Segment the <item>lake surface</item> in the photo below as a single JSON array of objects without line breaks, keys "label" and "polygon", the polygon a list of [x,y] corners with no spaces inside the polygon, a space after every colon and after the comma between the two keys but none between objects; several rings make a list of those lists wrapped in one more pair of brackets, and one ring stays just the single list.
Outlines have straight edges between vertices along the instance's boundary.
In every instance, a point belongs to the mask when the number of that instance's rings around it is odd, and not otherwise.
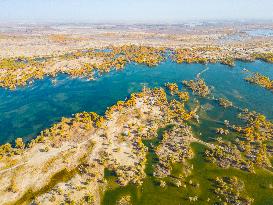
[{"label": "lake surface", "polygon": [[251,30],[244,31],[249,35],[251,36],[264,37],[273,36],[273,29],[253,29]]},{"label": "lake surface", "polygon": [[[77,78],[73,79],[66,75],[60,75],[56,77],[57,82],[54,85],[51,78],[47,77],[45,79],[36,81],[30,86],[19,88],[14,91],[10,91],[5,89],[0,89],[0,144],[12,141],[18,137],[22,137],[26,140],[29,140],[37,135],[42,130],[49,127],[54,123],[59,121],[63,117],[69,117],[78,112],[87,111],[94,111],[102,115],[108,107],[114,104],[118,100],[124,100],[133,92],[141,91],[143,86],[154,87],[164,86],[165,82],[176,82],[184,90],[181,81],[186,80],[194,79],[198,73],[205,69],[206,65],[196,64],[178,64],[168,61],[154,68],[150,68],[142,65],[128,64],[124,70],[118,71],[113,70],[109,73],[104,74],[93,81],[89,81]],[[214,97],[225,97],[232,101],[235,105],[257,111],[266,115],[269,119],[273,120],[273,93],[261,87],[245,82],[244,79],[248,74],[243,71],[244,68],[267,75],[273,80],[273,64],[269,64],[259,61],[250,63],[242,62],[237,62],[234,68],[219,64],[211,64],[207,65],[209,69],[201,75],[212,89]],[[207,110],[200,113],[202,122],[199,126],[200,130],[205,134],[209,134],[213,127],[219,126],[219,122],[225,119],[235,120],[236,111],[230,109],[225,111],[214,102],[212,101],[201,99],[201,103]],[[200,100],[196,95],[192,97]]]}]

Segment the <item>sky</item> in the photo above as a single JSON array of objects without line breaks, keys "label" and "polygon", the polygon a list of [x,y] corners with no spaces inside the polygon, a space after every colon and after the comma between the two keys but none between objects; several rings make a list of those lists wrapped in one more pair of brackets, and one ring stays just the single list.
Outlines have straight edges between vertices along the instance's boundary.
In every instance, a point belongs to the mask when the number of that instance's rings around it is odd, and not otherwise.
[{"label": "sky", "polygon": [[177,23],[190,20],[273,20],[273,0],[0,0],[0,22],[34,22],[69,22],[98,23],[102,22],[106,23],[116,22],[125,23],[129,22],[166,23],[170,22]]}]

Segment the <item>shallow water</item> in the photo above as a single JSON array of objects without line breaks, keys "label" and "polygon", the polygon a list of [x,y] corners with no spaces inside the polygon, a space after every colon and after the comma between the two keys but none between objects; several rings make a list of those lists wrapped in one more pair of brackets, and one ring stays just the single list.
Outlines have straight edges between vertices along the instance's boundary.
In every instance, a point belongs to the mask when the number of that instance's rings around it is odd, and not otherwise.
[{"label": "shallow water", "polygon": [[[190,164],[192,164],[194,168],[190,176],[184,178],[185,183],[192,179],[192,182],[201,184],[199,188],[187,184],[186,188],[182,187],[177,187],[170,183],[171,176],[163,179],[167,184],[166,188],[162,188],[158,185],[159,179],[153,176],[153,165],[156,161],[156,156],[152,150],[151,152],[148,142],[144,144],[149,147],[149,151],[147,157],[146,173],[147,175],[142,186],[137,186],[132,184],[122,187],[115,182],[116,178],[113,173],[109,172],[105,175],[108,182],[108,189],[105,193],[103,199],[102,204],[107,205],[115,205],[120,198],[125,195],[130,195],[132,200],[132,204],[137,205],[164,205],[169,204],[174,205],[189,204],[195,204],[189,201],[189,196],[198,196],[198,202],[196,203],[201,205],[214,204],[218,201],[213,191],[213,187],[211,179],[218,177],[231,176],[236,176],[244,181],[247,192],[250,197],[254,199],[254,205],[267,204],[271,204],[272,200],[272,190],[265,188],[273,178],[272,174],[264,170],[260,170],[255,174],[232,168],[226,169],[219,168],[212,164],[208,163],[204,160],[203,155],[205,148],[204,146],[196,143],[191,144],[195,154],[193,159],[189,160]],[[173,177],[177,177],[181,172],[182,164],[173,167],[172,174]],[[210,203],[206,200],[210,198]]]},{"label": "shallow water", "polygon": [[[58,122],[63,117],[70,117],[72,114],[83,111],[94,111],[103,114],[107,107],[112,105],[118,100],[123,100],[131,94],[129,93],[140,91],[144,85],[151,87],[163,86],[167,82],[177,82],[181,88],[183,87],[180,81],[194,79],[197,74],[206,68],[206,65],[196,64],[178,64],[167,61],[154,68],[133,64],[127,65],[125,69],[120,71],[114,71],[104,74],[93,81],[88,81],[85,79],[72,79],[68,76],[64,75],[57,76],[57,82],[55,86],[52,82],[52,79],[48,77],[42,80],[36,81],[30,86],[19,88],[14,91],[9,91],[4,89],[0,89],[0,143],[9,142],[18,137],[23,137],[27,140],[32,138],[44,129],[51,126],[54,122]],[[213,94],[217,97],[226,97],[232,101],[235,105],[248,108],[265,114],[269,119],[273,119],[273,93],[261,87],[247,83],[243,80],[248,74],[242,71],[244,67],[252,71],[257,71],[273,79],[273,65],[258,61],[250,63],[242,62],[236,62],[235,68],[229,68],[228,66],[217,64],[208,64],[209,69],[201,75],[205,80],[207,84],[213,88]],[[210,134],[208,126],[213,127],[219,126],[219,122],[225,119],[234,120],[235,111],[231,109],[225,111],[213,101],[201,100],[207,110],[200,118],[205,120],[200,126],[201,131],[208,135]]]}]

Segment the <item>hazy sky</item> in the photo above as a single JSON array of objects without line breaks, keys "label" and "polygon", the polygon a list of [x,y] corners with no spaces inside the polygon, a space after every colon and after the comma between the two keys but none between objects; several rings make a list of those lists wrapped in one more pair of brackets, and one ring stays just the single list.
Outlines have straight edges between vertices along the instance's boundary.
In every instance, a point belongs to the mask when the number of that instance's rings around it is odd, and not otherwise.
[{"label": "hazy sky", "polygon": [[0,22],[19,21],[42,22],[50,22],[54,21],[59,22],[176,22],[188,20],[217,19],[262,19],[273,20],[273,0],[0,0]]}]

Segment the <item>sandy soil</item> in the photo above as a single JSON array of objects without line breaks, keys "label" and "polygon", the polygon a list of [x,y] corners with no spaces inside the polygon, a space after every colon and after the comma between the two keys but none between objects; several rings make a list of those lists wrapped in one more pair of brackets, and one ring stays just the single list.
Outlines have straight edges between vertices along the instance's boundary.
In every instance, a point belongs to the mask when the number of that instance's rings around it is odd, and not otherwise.
[{"label": "sandy soil", "polygon": [[[107,184],[103,178],[104,173],[103,170],[111,167],[119,173],[125,172],[129,177],[125,184],[133,180],[135,175],[137,175],[136,165],[141,164],[145,157],[145,149],[143,156],[142,151],[136,151],[138,148],[135,143],[139,134],[143,135],[147,132],[151,125],[151,120],[156,119],[162,119],[163,114],[160,108],[154,105],[154,97],[145,96],[147,97],[137,99],[136,105],[128,108],[124,107],[119,111],[114,112],[108,120],[104,122],[104,128],[95,128],[88,131],[84,135],[80,132],[74,134],[73,138],[68,141],[64,140],[60,143],[58,147],[52,147],[48,141],[36,144],[31,148],[26,149],[21,155],[16,155],[10,159],[16,160],[11,166],[8,161],[2,160],[0,170],[0,204],[7,204],[15,202],[22,204],[27,196],[26,194],[29,190],[32,195],[36,195],[35,202],[40,202],[43,204],[58,204],[65,201],[80,201],[89,194],[94,198],[94,203],[99,205],[100,201],[99,192]],[[52,185],[54,176],[59,173],[64,169],[68,171],[75,170],[82,170],[73,174],[66,180],[61,180]],[[102,157],[102,153],[106,153],[108,157],[105,162]],[[145,128],[140,133],[136,132],[139,127]],[[144,172],[145,165],[139,168]],[[91,142],[93,146],[90,150]],[[47,146],[47,151],[44,151]]]},{"label": "sandy soil", "polygon": [[0,48],[0,58],[24,56],[43,56],[60,54],[79,49],[92,48],[99,48],[113,45],[117,46],[127,44],[131,44],[151,46],[180,47],[205,46],[209,45],[222,46],[226,46],[230,49],[237,48],[272,50],[272,37],[268,36],[250,36],[245,33],[246,29],[273,28],[272,24],[268,23],[236,23],[213,24],[194,26],[184,24],[178,25],[151,25],[147,26],[143,25],[56,25],[9,25],[9,28],[4,25],[0,25]]}]

